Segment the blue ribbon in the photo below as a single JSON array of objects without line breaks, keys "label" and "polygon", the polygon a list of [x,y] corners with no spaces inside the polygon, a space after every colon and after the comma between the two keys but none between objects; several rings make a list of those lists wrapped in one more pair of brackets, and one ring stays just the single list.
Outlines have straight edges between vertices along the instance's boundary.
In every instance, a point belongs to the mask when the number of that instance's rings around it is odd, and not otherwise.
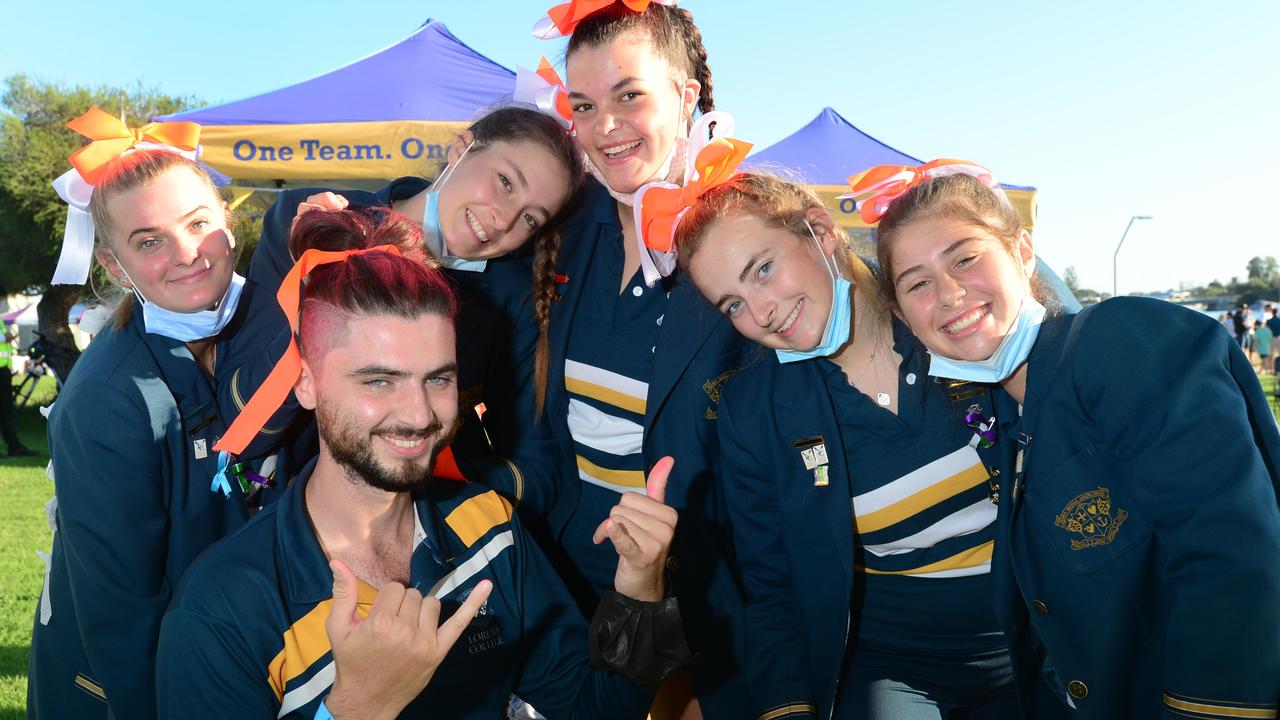
[{"label": "blue ribbon", "polygon": [[231,494],[231,485],[227,477],[227,471],[230,461],[230,454],[225,451],[220,451],[218,455],[218,469],[213,479],[211,486],[211,491],[216,492],[221,490],[225,497],[229,498]]}]

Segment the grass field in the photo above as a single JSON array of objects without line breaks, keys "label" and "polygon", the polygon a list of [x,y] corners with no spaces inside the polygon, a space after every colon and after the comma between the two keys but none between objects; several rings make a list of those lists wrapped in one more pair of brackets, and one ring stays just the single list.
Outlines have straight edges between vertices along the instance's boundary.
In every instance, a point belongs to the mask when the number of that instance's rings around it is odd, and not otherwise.
[{"label": "grass field", "polygon": [[[39,457],[23,458],[0,457],[0,720],[25,718],[27,672],[30,637],[36,604],[43,584],[44,564],[36,555],[37,550],[48,553],[52,536],[45,518],[44,504],[53,496],[53,485],[44,472],[48,460],[45,421],[33,405],[19,410],[17,418],[18,432],[23,443],[41,453]],[[53,379],[47,376],[33,399],[46,400],[51,395]]]},{"label": "grass field", "polygon": [[[30,637],[36,604],[43,584],[44,565],[36,555],[36,551],[49,552],[51,536],[45,517],[44,505],[53,494],[53,484],[46,478],[44,469],[48,459],[44,420],[34,406],[21,409],[18,414],[19,435],[26,445],[41,452],[41,457],[27,458],[0,457],[0,720],[17,720],[25,717],[26,683]],[[1275,376],[1265,376],[1261,378],[1264,388],[1270,397],[1275,383]],[[52,387],[42,387],[37,395],[47,399]],[[42,382],[52,383],[51,377]]]}]

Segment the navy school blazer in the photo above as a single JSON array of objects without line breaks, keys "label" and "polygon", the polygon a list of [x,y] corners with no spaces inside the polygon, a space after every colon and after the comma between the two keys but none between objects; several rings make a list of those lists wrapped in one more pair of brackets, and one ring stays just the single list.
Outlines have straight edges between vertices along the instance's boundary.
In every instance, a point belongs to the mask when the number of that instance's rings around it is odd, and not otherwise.
[{"label": "navy school blazer", "polygon": [[1167,302],[1142,298],[1115,298],[1076,314],[1048,318],[1031,353],[1021,423],[1015,401],[1001,391],[1002,443],[1022,447],[1022,472],[1003,486],[996,540],[1006,564],[995,574],[998,603],[1022,687],[1041,675],[1062,702],[1074,705],[1080,718],[1180,718],[1275,717],[1280,681],[1280,517],[1277,486],[1280,434],[1255,374],[1239,348],[1215,320]]},{"label": "navy school blazer", "polygon": [[49,418],[49,441],[57,496],[56,527],[49,570],[33,630],[28,686],[29,718],[155,718],[155,651],[162,618],[181,575],[201,551],[246,523],[247,509],[239,485],[230,483],[230,496],[211,490],[218,463],[213,446],[226,427],[218,412],[214,381],[198,366],[185,343],[145,332],[141,308],[134,299],[133,315],[125,327],[108,329],[98,335],[74,367]]},{"label": "navy school blazer", "polygon": [[[643,449],[646,468],[667,454],[676,458],[665,501],[681,513],[667,566],[671,586],[678,596],[687,637],[694,655],[693,678],[704,714],[710,718],[746,718],[747,695],[742,674],[742,594],[732,556],[730,529],[718,478],[718,444],[716,429],[720,387],[743,363],[750,351],[732,325],[702,297],[689,279],[678,273],[668,280],[671,294],[655,353],[653,376],[649,380]],[[582,292],[598,246],[621,240],[615,201],[599,183],[588,181],[579,210],[565,223],[558,267],[561,299],[553,305],[549,335],[550,365],[545,407],[538,423],[520,422],[518,436],[506,442],[502,460],[462,461],[464,472],[492,486],[515,500],[543,526],[538,535],[557,537],[576,509],[581,487],[574,456],[574,443],[568,427],[568,398],[564,383],[565,361],[575,311],[587,299]],[[519,396],[514,414],[518,421],[532,416],[532,350],[537,334],[530,303],[524,302],[514,325],[513,354],[519,361],[511,387]]]}]

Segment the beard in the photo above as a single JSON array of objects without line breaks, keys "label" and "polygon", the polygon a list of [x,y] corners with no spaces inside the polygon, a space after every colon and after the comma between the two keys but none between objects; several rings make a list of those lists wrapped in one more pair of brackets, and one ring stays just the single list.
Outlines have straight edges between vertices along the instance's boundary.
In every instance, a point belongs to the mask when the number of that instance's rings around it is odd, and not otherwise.
[{"label": "beard", "polygon": [[[427,484],[439,453],[451,443],[461,422],[461,417],[446,430],[438,420],[423,429],[402,425],[375,428],[371,431],[364,430],[348,419],[342,418],[324,403],[320,403],[316,411],[319,434],[333,459],[344,469],[347,479],[356,484],[363,484],[387,492],[409,492],[420,489]],[[422,459],[404,459],[391,466],[384,465],[374,454],[373,443],[378,435],[393,435],[405,438],[437,438],[429,453]]]}]

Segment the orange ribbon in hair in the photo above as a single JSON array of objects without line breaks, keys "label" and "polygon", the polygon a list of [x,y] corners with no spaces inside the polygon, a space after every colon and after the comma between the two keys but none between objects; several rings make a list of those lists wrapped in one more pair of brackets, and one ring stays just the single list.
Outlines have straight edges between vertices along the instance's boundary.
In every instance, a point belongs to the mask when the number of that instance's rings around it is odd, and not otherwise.
[{"label": "orange ribbon in hair", "polygon": [[595,12],[619,3],[635,13],[644,12],[652,2],[665,5],[675,5],[674,0],[569,0],[571,1],[553,7],[547,11],[546,16],[535,25],[533,32],[536,38],[545,39],[571,35],[579,23]]},{"label": "orange ribbon in hair", "polygon": [[391,245],[380,245],[372,248],[342,251],[307,250],[286,275],[277,293],[277,299],[286,316],[295,335],[280,360],[215,446],[215,450],[239,454],[264,426],[274,412],[281,406],[292,390],[301,372],[301,356],[296,340],[298,327],[302,280],[315,268],[327,264],[345,261],[351,256],[373,252],[385,252],[399,256],[399,249]]},{"label": "orange ribbon in hair", "polygon": [[697,175],[682,187],[669,187],[655,186],[647,188],[639,200],[641,207],[639,231],[646,247],[668,253],[672,248],[676,228],[686,212],[697,204],[698,200],[709,190],[725,183],[737,174],[737,169],[752,147],[752,143],[721,137],[710,140],[698,153],[694,161]]},{"label": "orange ribbon in hair", "polygon": [[884,216],[892,202],[912,188],[928,179],[958,174],[967,174],[977,178],[989,187],[994,187],[996,183],[993,173],[986,168],[970,161],[942,158],[918,166],[894,165],[877,166],[848,178],[851,188],[850,192],[841,196],[858,199],[860,218],[867,224],[875,224]]},{"label": "orange ribbon in hair", "polygon": [[183,150],[194,151],[199,143],[200,125],[193,122],[152,122],[137,128],[130,128],[118,118],[103,111],[95,106],[82,115],[67,123],[67,127],[94,141],[78,150],[69,157],[69,161],[88,184],[96,185],[99,176],[106,164],[118,157],[127,150],[142,142],[148,142],[176,147]]}]

